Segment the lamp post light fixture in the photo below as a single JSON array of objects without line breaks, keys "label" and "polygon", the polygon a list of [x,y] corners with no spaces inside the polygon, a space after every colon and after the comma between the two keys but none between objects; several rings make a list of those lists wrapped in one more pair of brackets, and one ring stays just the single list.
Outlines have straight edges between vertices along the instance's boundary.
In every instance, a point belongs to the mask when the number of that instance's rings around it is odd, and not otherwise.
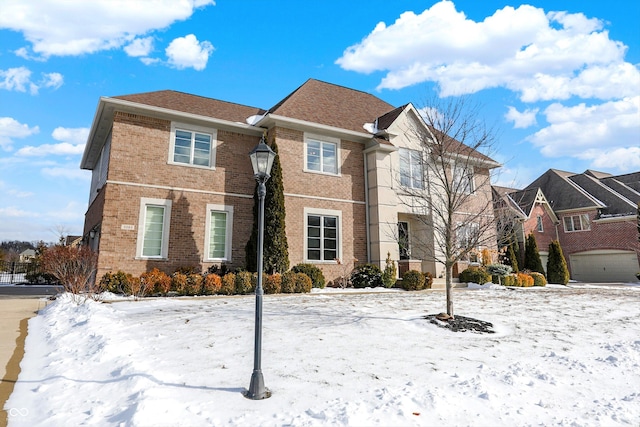
[{"label": "lamp post light fixture", "polygon": [[243,393],[247,399],[258,400],[269,398],[272,394],[265,386],[261,366],[262,326],[262,301],[264,292],[262,284],[263,278],[263,251],[264,229],[264,201],[266,194],[266,188],[265,183],[270,177],[271,170],[276,154],[265,142],[264,134],[258,145],[253,149],[249,155],[251,160],[255,179],[258,184],[258,189],[257,193],[259,202],[258,225],[257,270],[257,284],[255,293],[256,297],[255,320],[254,365],[254,369],[251,378],[249,389]]}]

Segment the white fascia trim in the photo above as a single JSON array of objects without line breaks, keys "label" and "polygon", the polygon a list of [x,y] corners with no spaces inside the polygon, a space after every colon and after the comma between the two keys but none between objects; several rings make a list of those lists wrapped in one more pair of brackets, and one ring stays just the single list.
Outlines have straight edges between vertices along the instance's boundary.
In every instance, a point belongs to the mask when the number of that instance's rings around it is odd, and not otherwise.
[{"label": "white fascia trim", "polygon": [[284,123],[292,125],[294,129],[303,130],[313,129],[317,132],[320,132],[324,135],[334,135],[340,137],[354,138],[352,140],[358,142],[366,142],[372,138],[372,134],[368,133],[354,131],[307,121],[271,114],[266,114],[262,119],[255,123],[255,127],[268,128],[270,123]]},{"label": "white fascia trim", "polygon": [[636,223],[636,215],[625,215],[623,216],[619,216],[605,217],[597,219],[592,220],[591,222],[598,223],[625,222],[631,222]]}]

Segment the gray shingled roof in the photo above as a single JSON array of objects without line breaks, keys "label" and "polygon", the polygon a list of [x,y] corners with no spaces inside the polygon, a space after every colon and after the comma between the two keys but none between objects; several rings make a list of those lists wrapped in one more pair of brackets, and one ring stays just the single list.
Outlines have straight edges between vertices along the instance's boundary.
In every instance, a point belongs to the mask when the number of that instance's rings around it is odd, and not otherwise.
[{"label": "gray shingled roof", "polygon": [[588,170],[580,174],[550,169],[529,185],[526,189],[533,189],[540,188],[554,211],[583,208],[587,209],[591,208],[599,210],[602,215],[609,216],[629,215],[634,213],[640,200],[640,171],[628,174],[615,176],[605,173]]}]

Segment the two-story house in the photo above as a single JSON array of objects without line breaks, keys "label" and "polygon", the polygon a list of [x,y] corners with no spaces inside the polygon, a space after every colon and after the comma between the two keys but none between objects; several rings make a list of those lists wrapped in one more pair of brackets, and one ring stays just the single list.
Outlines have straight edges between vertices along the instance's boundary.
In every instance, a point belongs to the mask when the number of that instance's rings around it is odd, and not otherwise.
[{"label": "two-story house", "polygon": [[637,281],[635,274],[640,271],[640,244],[638,230],[637,213],[640,200],[640,172],[636,172],[617,176],[601,172],[588,170],[580,174],[550,169],[535,180],[522,191],[502,191],[498,188],[494,188],[494,194],[501,193],[511,199],[526,212],[528,194],[535,194],[540,206],[549,206],[553,212],[547,212],[540,216],[540,224],[530,223],[525,232],[533,231],[541,254],[545,251],[551,238],[557,239],[560,243],[570,271],[571,279],[579,281],[610,282],[626,282]]},{"label": "two-story house", "polygon": [[[268,110],[172,91],[162,91],[100,98],[80,167],[93,171],[83,237],[98,253],[98,278],[107,271],[122,270],[136,275],[155,267],[170,273],[181,267],[196,266],[202,269],[221,262],[233,268],[244,265],[244,248],[251,234],[254,181],[248,154],[266,131],[268,140],[277,142],[283,175],[286,216],[286,230],[291,265],[305,262],[320,266],[329,281],[345,273],[345,264],[372,262],[383,266],[388,252],[395,261],[406,255],[414,233],[426,232],[412,229],[412,212],[399,203],[402,186],[428,186],[428,181],[415,157],[416,144],[406,131],[409,127],[426,126],[412,104],[397,108],[368,93],[311,79]],[[486,176],[497,163],[477,153],[477,160],[467,179],[473,184],[473,175]],[[412,253],[414,265],[437,276],[442,275],[442,268]],[[472,190],[481,198],[491,197],[489,185],[480,185]],[[408,182],[401,172],[413,168]]]}]

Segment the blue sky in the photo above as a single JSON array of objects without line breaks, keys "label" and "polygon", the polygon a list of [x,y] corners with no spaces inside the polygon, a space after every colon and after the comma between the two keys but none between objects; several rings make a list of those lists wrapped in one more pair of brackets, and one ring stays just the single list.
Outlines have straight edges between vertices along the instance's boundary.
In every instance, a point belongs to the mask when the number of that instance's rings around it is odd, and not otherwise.
[{"label": "blue sky", "polygon": [[483,118],[500,132],[497,160],[504,164],[496,184],[522,187],[551,167],[578,173],[589,168],[617,174],[640,171],[640,4],[623,0],[597,1],[536,0],[531,2],[459,0],[455,1],[370,0],[365,2],[331,0],[322,2],[239,0],[92,0],[1,0],[0,5],[0,240],[55,241],[59,231],[81,235],[90,184],[90,172],[78,168],[99,97],[170,89],[267,109],[311,77],[371,93],[396,106],[411,102],[419,108],[434,92],[443,97],[467,95],[483,106]]}]

